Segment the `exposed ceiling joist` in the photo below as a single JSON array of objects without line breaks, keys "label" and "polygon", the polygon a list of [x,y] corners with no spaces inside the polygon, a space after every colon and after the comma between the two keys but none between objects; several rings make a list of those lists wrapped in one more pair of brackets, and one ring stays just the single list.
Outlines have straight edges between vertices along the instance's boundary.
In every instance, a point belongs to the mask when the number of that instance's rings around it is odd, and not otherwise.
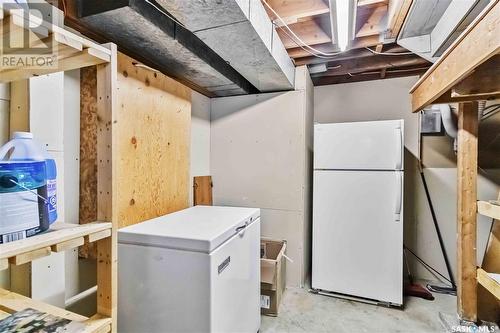
[{"label": "exposed ceiling joist", "polygon": [[389,4],[389,0],[358,0],[358,5],[357,3],[358,8],[363,7],[375,7],[387,5]]},{"label": "exposed ceiling joist", "polygon": [[[296,0],[292,1],[274,0],[267,0],[267,2],[280,16],[284,20],[286,24],[291,24],[306,20],[312,17],[329,13],[329,8],[328,3],[323,0]],[[274,20],[277,25],[284,25],[281,21],[277,20],[277,18],[266,6],[266,8],[271,19]]]},{"label": "exposed ceiling joist", "polygon": [[[323,59],[314,57],[309,53],[301,48],[297,47],[288,50],[289,55],[296,60],[296,64],[298,65],[297,60],[300,58],[309,58],[310,62],[306,62],[307,59],[300,59],[301,61],[304,60],[301,64],[307,64],[312,63],[323,62],[328,61]],[[369,37],[358,38],[351,43],[351,49],[356,49],[368,47],[373,47],[380,44],[380,40],[379,36],[367,36]],[[335,46],[331,43],[323,43],[325,44],[315,45],[314,48],[326,53],[327,52],[335,52],[336,50]]]},{"label": "exposed ceiling joist", "polygon": [[[326,43],[332,43],[332,39],[325,26],[329,26],[329,15],[321,15],[309,20],[299,22],[289,25],[290,29],[307,45],[316,45]],[[298,47],[297,43],[293,39],[289,37],[290,33],[278,28],[277,31],[286,49]]]},{"label": "exposed ceiling joist", "polygon": [[[326,61],[330,63],[334,61],[340,61],[353,59],[365,57],[372,57],[375,55],[365,48],[359,48],[355,49],[352,49],[346,52],[330,58],[331,59],[326,60],[322,58],[312,57],[297,58],[295,61],[296,66],[306,65],[310,65],[322,63]],[[384,52],[391,53],[397,53],[406,52],[407,50],[400,46],[395,44],[385,46]]]},{"label": "exposed ceiling joist", "polygon": [[363,37],[380,34],[380,32],[385,30],[387,10],[387,5],[376,7],[373,11],[369,11],[368,15],[363,14],[361,9],[358,9],[358,17],[362,17],[367,16],[366,20],[360,24],[360,27],[356,33],[356,37]]},{"label": "exposed ceiling joist", "polygon": [[429,67],[431,64],[424,59],[412,55],[393,57],[377,55],[370,57],[353,58],[340,61],[333,61],[328,64],[331,69],[321,75],[326,76],[333,76],[346,75],[366,72],[377,71],[384,69],[390,70],[391,68],[415,66],[419,66],[420,67],[425,66]]},{"label": "exposed ceiling joist", "polygon": [[413,0],[391,0],[388,7],[388,29],[386,34],[386,38],[391,39],[396,39],[403,25],[405,19],[410,9]]},{"label": "exposed ceiling joist", "polygon": [[[327,76],[317,77],[312,79],[315,86],[316,86],[347,83],[351,83],[364,81],[379,80],[381,79],[381,72],[377,71],[365,73],[352,75],[334,76]],[[401,69],[387,70],[384,77],[385,79],[392,78],[411,76],[420,75],[424,73],[429,68],[424,66],[417,68],[409,68]]]}]

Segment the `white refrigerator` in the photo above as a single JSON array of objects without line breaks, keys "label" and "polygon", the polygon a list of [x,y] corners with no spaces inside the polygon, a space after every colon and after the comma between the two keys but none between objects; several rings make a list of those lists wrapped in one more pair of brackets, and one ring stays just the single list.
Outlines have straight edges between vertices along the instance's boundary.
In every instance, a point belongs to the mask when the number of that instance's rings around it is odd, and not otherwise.
[{"label": "white refrigerator", "polygon": [[323,124],[316,124],[314,130],[315,147],[314,162],[312,276],[312,287],[315,291],[349,298],[353,296],[362,300],[396,306],[403,305],[403,238],[404,120],[385,121]]},{"label": "white refrigerator", "polygon": [[126,333],[213,332],[237,332],[256,333],[260,326],[260,210],[252,208],[205,206],[197,206],[118,230],[118,332]]}]

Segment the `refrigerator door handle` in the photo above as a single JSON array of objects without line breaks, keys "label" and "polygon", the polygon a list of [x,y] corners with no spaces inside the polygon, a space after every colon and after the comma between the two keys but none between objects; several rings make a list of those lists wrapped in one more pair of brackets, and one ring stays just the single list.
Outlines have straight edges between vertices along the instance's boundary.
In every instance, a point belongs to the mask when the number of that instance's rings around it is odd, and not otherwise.
[{"label": "refrigerator door handle", "polygon": [[403,155],[402,151],[403,147],[402,140],[402,132],[401,127],[396,127],[394,133],[395,133],[396,145],[396,160],[395,169],[397,170],[401,170],[402,168],[402,155]]},{"label": "refrigerator door handle", "polygon": [[396,171],[396,185],[397,191],[396,189],[395,206],[395,212],[394,210],[395,216],[395,221],[400,221],[401,219],[402,204],[403,196],[402,190],[403,186],[402,182],[403,180],[403,171]]}]

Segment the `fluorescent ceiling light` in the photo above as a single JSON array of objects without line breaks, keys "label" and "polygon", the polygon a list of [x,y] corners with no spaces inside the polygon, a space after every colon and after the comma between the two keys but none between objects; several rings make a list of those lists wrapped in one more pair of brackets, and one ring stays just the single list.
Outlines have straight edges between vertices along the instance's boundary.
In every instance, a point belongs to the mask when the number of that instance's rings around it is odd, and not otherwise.
[{"label": "fluorescent ceiling light", "polygon": [[337,37],[337,44],[341,51],[345,51],[347,47],[349,42],[349,38],[350,6],[350,0],[335,0],[336,17]]}]

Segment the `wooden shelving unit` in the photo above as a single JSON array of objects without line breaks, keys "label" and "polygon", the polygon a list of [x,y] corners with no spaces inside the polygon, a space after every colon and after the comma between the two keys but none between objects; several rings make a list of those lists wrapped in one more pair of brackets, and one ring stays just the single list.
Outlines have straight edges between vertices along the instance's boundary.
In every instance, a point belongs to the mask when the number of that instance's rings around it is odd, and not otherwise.
[{"label": "wooden shelving unit", "polygon": [[477,202],[478,212],[479,214],[495,219],[500,220],[500,207],[499,205],[495,205],[489,202],[483,201],[479,201]]},{"label": "wooden shelving unit", "polygon": [[[117,61],[116,45],[111,43],[103,45],[98,44],[52,23],[46,22],[33,15],[21,15],[3,8],[0,25],[4,39],[8,34],[11,39],[23,40],[27,34],[39,38],[30,41],[30,48],[38,44],[48,46],[46,51],[58,60],[55,66],[42,68],[30,67],[0,68],[0,82],[10,82],[27,79],[36,76],[93,66],[97,66],[97,112],[99,120],[97,135],[97,153],[99,160],[97,167],[97,218],[100,222],[80,225],[58,222],[52,225],[48,231],[26,239],[0,245],[0,270],[6,269],[11,265],[22,265],[38,258],[77,247],[87,243],[95,242],[97,249],[97,314],[89,318],[18,294],[4,289],[0,289],[0,319],[27,308],[31,308],[57,316],[83,323],[85,327],[84,333],[98,332],[96,333],[116,332],[117,236],[117,221],[112,209],[114,200],[112,150],[113,128],[112,123],[115,100]],[[9,49],[3,45],[2,54]]]},{"label": "wooden shelving unit", "polygon": [[85,242],[90,243],[111,236],[112,223],[96,223],[81,225],[57,222],[45,233],[21,240],[0,245],[0,269],[7,269],[9,264],[20,265],[50,254],[53,252],[61,252],[83,245]]},{"label": "wooden shelving unit", "polygon": [[85,330],[81,333],[103,333],[110,332],[111,330],[112,319],[108,317],[103,317],[98,315],[88,318],[66,310],[41,302],[36,301],[32,299],[4,289],[0,289],[0,319],[3,315],[5,317],[15,312],[30,308],[81,323],[85,325]]},{"label": "wooden shelving unit", "polygon": [[[25,32],[30,26],[34,26],[40,39],[35,39],[30,41],[30,46],[35,48],[45,44],[47,48],[45,55],[50,54],[47,52],[52,52],[57,59],[57,64],[51,67],[43,68],[30,67],[12,68],[2,68],[0,75],[0,82],[10,82],[25,79],[36,76],[75,69],[105,63],[109,63],[112,55],[110,49],[75,34],[51,23],[45,22],[39,18],[30,14],[23,17],[19,12],[11,11],[4,9],[1,24],[2,35],[8,34],[11,40],[23,41],[25,37]],[[15,49],[10,49],[14,54],[19,51]]]},{"label": "wooden shelving unit", "polygon": [[480,268],[477,271],[477,279],[479,284],[480,284],[491,293],[498,299],[500,300],[500,274],[490,273],[487,272]]},{"label": "wooden shelving unit", "polygon": [[[476,18],[411,89],[412,105],[413,112],[418,112],[430,104],[447,103],[458,103],[457,172],[458,177],[457,233],[457,263],[458,271],[457,296],[457,310],[461,321],[478,322],[478,283],[484,286],[498,297],[498,285],[493,282],[492,275],[477,267],[476,245],[477,239],[477,213],[496,219],[500,219],[500,207],[484,201],[477,201],[478,139],[478,100],[484,100],[500,98],[500,26],[500,0],[492,0]],[[498,267],[499,255],[495,251],[494,266]]]}]

